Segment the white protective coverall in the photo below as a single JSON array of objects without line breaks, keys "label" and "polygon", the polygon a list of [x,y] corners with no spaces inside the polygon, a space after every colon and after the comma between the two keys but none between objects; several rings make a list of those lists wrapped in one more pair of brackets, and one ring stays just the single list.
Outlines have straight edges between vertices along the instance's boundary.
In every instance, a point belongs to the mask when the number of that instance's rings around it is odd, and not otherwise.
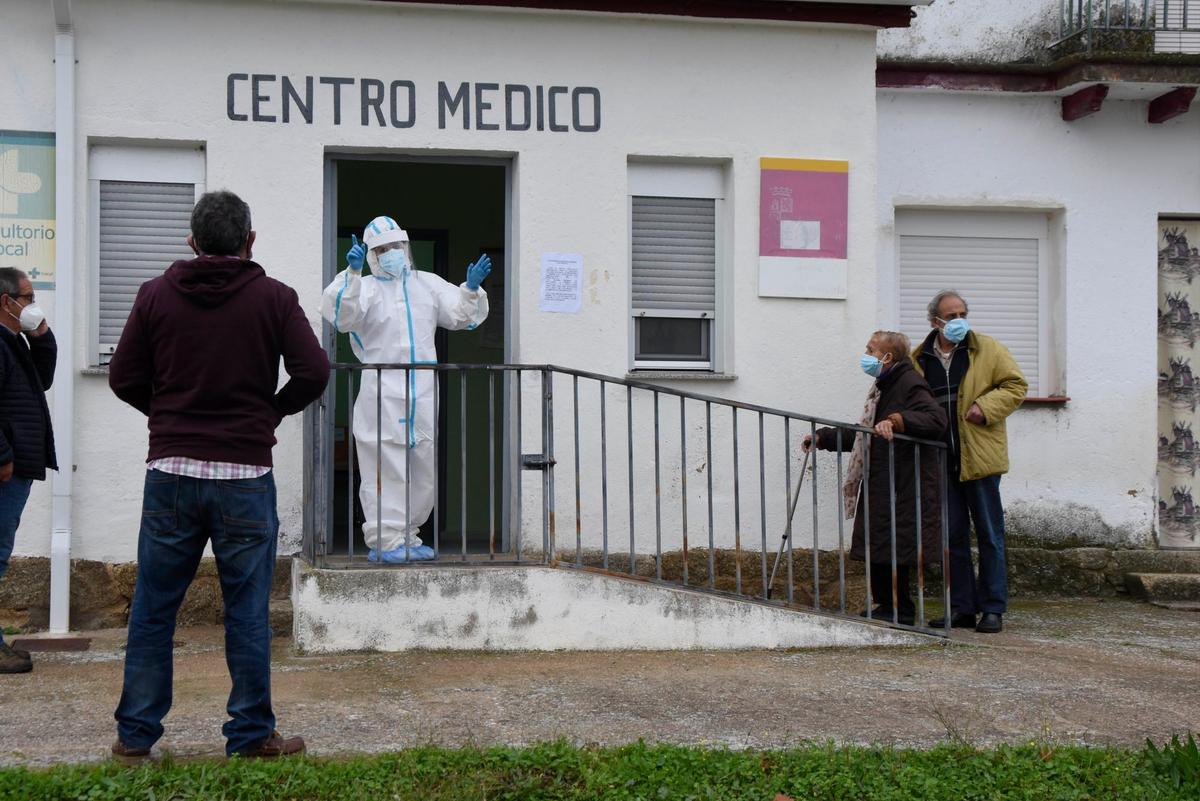
[{"label": "white protective coverall", "polygon": [[[405,546],[419,548],[418,527],[428,519],[436,500],[437,372],[427,370],[405,370],[382,370],[381,395],[378,371],[364,370],[353,412],[353,429],[361,476],[360,497],[365,519],[363,531],[368,548],[385,552]],[[486,292],[453,285],[433,273],[410,269],[391,279],[383,274],[367,276],[348,268],[337,275],[322,295],[321,313],[340,332],[349,333],[353,353],[364,363],[437,364],[434,335],[438,326],[451,330],[474,329],[486,319],[489,308]],[[379,268],[374,252],[366,257],[374,273]],[[379,484],[376,480],[377,464],[381,467]]]}]

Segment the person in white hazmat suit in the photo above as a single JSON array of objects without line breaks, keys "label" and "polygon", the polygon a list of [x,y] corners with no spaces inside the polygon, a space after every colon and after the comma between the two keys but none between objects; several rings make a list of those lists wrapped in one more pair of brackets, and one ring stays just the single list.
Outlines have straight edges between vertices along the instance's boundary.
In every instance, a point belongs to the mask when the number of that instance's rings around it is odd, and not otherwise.
[{"label": "person in white hazmat suit", "polygon": [[[468,267],[467,281],[456,287],[433,273],[420,271],[414,265],[407,233],[390,217],[379,216],[365,228],[361,245],[354,236],[346,256],[348,266],[324,289],[321,312],[339,332],[349,333],[353,353],[364,363],[436,364],[435,331],[438,326],[451,330],[474,329],[486,319],[489,309],[487,295],[480,285],[492,267],[486,253]],[[370,561],[395,562],[434,559],[434,551],[417,536],[418,529],[430,516],[436,499],[437,374],[428,370],[382,370],[381,387],[378,371],[364,370],[353,412],[353,429],[361,475],[360,498],[365,519],[363,530]],[[361,276],[364,261],[371,267],[371,276]]]}]

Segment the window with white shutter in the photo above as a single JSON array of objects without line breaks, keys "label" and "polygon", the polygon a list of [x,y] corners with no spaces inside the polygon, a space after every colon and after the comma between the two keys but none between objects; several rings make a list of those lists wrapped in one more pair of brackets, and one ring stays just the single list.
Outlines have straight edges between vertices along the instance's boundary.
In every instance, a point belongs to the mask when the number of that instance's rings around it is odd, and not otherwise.
[{"label": "window with white shutter", "polygon": [[1048,222],[1046,215],[1009,213],[897,211],[900,329],[918,344],[932,331],[927,315],[927,303],[941,290],[954,290],[967,301],[971,328],[994,337],[1010,350],[1029,383],[1029,396],[1049,395],[1059,389],[1051,377],[1054,362],[1051,339],[1046,329]]},{"label": "window with white shutter", "polygon": [[631,165],[631,267],[632,361],[634,369],[689,369],[711,371],[714,365],[714,338],[718,306],[719,220],[722,179],[719,167],[683,165]]},{"label": "window with white shutter", "polygon": [[203,189],[203,155],[198,149],[97,146],[89,153],[93,294],[91,337],[94,364],[107,365],[118,342],[138,290],[145,281],[161,275],[172,262],[194,256],[186,241],[190,231],[190,214]]},{"label": "window with white shutter", "polygon": [[188,183],[166,183],[101,181],[99,188],[99,277],[98,312],[100,364],[106,363],[114,350],[141,284],[162,274],[171,263],[194,255],[186,243],[190,228],[190,216],[195,200],[195,185]]}]

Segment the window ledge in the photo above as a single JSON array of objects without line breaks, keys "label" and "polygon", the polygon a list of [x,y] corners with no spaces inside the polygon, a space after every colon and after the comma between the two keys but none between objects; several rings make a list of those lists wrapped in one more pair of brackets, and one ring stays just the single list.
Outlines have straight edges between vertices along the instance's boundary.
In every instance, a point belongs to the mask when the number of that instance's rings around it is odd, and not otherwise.
[{"label": "window ledge", "polygon": [[1041,406],[1064,406],[1070,400],[1069,396],[1028,396],[1023,400],[1022,405]]},{"label": "window ledge", "polygon": [[640,380],[644,379],[661,381],[666,380],[701,381],[733,381],[737,379],[737,374],[695,371],[648,370],[628,371],[624,377],[628,380]]},{"label": "window ledge", "polygon": [[79,372],[81,375],[90,376],[107,376],[109,373],[109,366],[88,366],[90,367],[81,368]]}]

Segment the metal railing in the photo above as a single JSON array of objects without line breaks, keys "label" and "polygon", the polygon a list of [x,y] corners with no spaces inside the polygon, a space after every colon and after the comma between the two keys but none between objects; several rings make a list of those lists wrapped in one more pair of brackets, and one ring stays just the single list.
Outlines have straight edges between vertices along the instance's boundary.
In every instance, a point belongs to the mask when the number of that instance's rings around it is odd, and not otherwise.
[{"label": "metal railing", "polygon": [[[1060,0],[1059,36],[1053,47],[1080,36],[1090,52],[1101,44],[1108,44],[1104,49],[1133,50],[1152,52],[1178,52],[1183,43],[1161,41],[1160,34],[1200,34],[1200,0]],[[1139,33],[1147,37],[1135,37]]]},{"label": "metal railing", "polygon": [[[304,553],[315,566],[337,568],[382,567],[367,560],[360,543],[362,515],[356,511],[355,378],[374,372],[379,389],[387,373],[403,372],[408,410],[412,374],[434,372],[433,395],[443,422],[436,447],[447,490],[436,502],[427,528],[438,565],[533,564],[592,571],[856,619],[860,598],[871,620],[875,600],[892,613],[883,623],[949,636],[949,614],[944,629],[928,628],[925,564],[940,565],[933,603],[949,609],[945,444],[898,434],[888,444],[888,497],[872,498],[869,480],[863,483],[864,553],[870,555],[871,514],[889,514],[891,599],[872,598],[870,557],[861,563],[848,559],[849,530],[842,509],[842,484],[854,435],[874,432],[858,425],[553,365],[337,364],[326,396],[306,412],[307,484]],[[897,449],[912,453],[914,476],[916,610],[912,624],[902,621],[897,547],[897,494]],[[923,553],[922,512],[940,511],[940,554]],[[836,451],[806,454],[800,446],[804,434],[815,437],[818,426],[835,428]],[[936,459],[939,498],[922,497],[922,460]],[[334,465],[335,417],[347,416],[340,472]],[[409,490],[389,487],[380,467],[356,480],[373,482],[378,493]],[[563,509],[573,510],[573,537],[559,541]],[[812,519],[802,547],[797,519]],[[375,414],[383,414],[383,389],[376,390]],[[486,436],[471,436],[469,421],[480,431],[486,414]],[[343,506],[334,519],[335,496],[344,489]],[[333,534],[344,525],[345,545]],[[487,492],[468,491],[485,481]],[[870,475],[869,447],[863,474]]]}]

